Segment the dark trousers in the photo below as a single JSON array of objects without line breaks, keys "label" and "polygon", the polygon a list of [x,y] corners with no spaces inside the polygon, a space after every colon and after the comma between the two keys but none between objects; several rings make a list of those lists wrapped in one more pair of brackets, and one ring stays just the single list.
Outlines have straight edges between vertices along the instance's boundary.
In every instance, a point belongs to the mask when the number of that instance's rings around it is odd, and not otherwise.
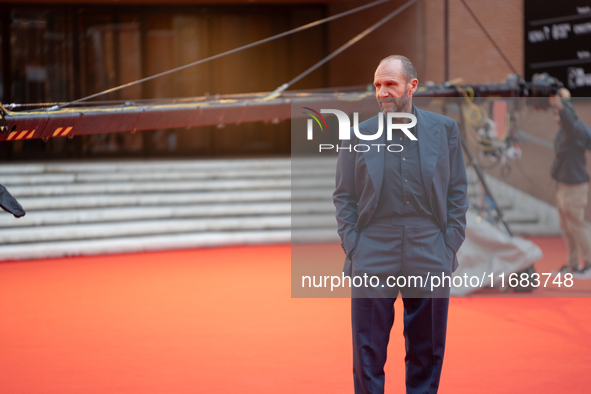
[{"label": "dark trousers", "polygon": [[[449,300],[449,286],[442,286],[431,291],[429,276],[450,276],[453,256],[445,243],[443,233],[432,216],[415,217],[395,217],[375,219],[360,233],[356,248],[352,254],[352,275],[360,277],[366,274],[380,278],[380,285],[352,287],[352,321],[355,394],[383,394],[385,381],[384,370],[390,333],[394,320],[394,302],[400,292],[404,305],[404,331],[406,354],[406,385],[408,394],[434,394],[438,390],[444,354]],[[402,284],[394,286],[385,286],[388,276],[401,276],[407,278],[418,275],[426,280],[420,285]]]},{"label": "dark trousers", "polygon": [[[403,298],[404,308],[404,331],[406,354],[405,358],[406,370],[406,386],[408,394],[435,394],[438,389],[444,356],[449,298]],[[384,393],[385,376],[384,370],[390,333],[394,320],[394,303],[397,298],[352,298],[352,311],[354,386],[356,394],[373,394]]]}]

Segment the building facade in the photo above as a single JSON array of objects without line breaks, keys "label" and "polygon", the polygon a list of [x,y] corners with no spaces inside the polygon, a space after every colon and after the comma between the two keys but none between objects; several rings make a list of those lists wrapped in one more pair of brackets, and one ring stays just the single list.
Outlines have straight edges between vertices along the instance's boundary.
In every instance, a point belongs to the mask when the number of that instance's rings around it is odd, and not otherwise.
[{"label": "building facade", "polygon": [[[200,0],[154,1],[40,1],[21,0],[17,2],[1,1],[0,37],[2,52],[0,63],[0,102],[5,103],[53,103],[70,101],[204,58],[370,2],[366,0],[284,1],[206,1]],[[511,71],[459,0],[448,0],[448,64],[445,63],[445,0],[421,0],[321,68],[294,85],[291,89],[308,89],[371,84],[376,64],[384,57],[394,53],[407,55],[416,64],[421,82],[443,82],[447,73],[450,79],[460,77],[470,83],[499,82]],[[269,91],[288,81],[405,2],[394,0],[357,14],[168,76],[103,96],[100,100],[127,101]],[[118,157],[197,157],[290,154],[289,122],[230,125],[223,128],[209,127],[75,137],[71,139],[57,138],[48,141],[0,142],[0,160],[27,160]],[[467,1],[517,70],[523,70],[523,1],[505,0],[500,2]]]}]

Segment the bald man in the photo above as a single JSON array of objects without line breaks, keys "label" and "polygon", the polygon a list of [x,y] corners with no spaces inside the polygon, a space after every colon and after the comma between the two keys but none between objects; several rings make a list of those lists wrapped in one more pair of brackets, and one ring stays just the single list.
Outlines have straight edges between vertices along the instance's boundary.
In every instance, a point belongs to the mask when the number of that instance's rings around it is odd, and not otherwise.
[{"label": "bald man", "polygon": [[[333,196],[339,233],[346,256],[344,273],[350,277],[375,278],[373,282],[352,289],[353,370],[355,393],[383,393],[385,381],[384,367],[390,331],[394,321],[394,303],[399,292],[403,296],[406,376],[407,393],[417,394],[434,393],[438,390],[444,355],[449,297],[449,285],[430,289],[429,277],[450,276],[457,267],[456,254],[465,237],[467,202],[467,182],[458,127],[455,120],[416,108],[411,102],[418,85],[416,71],[410,60],[403,56],[395,55],[383,59],[377,67],[374,78],[377,99],[382,111],[379,115],[359,124],[359,132],[364,135],[374,135],[390,121],[405,123],[409,118],[395,113],[413,114],[418,122],[406,133],[401,129],[393,129],[390,137],[385,131],[372,143],[372,149],[366,152],[358,152],[350,148],[361,141],[353,132],[351,140],[343,140],[337,163],[336,188]],[[398,149],[385,149],[395,143]]]}]

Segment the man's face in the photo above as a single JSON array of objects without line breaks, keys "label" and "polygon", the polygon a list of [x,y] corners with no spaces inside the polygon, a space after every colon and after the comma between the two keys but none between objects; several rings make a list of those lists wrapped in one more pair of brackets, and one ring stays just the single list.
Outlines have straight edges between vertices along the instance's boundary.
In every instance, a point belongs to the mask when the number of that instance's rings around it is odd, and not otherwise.
[{"label": "man's face", "polygon": [[416,90],[418,83],[418,79],[413,79],[407,82],[403,72],[401,60],[393,60],[391,61],[386,61],[379,65],[374,76],[374,85],[376,89],[376,97],[380,106],[384,112],[411,112],[412,99],[412,95]]}]

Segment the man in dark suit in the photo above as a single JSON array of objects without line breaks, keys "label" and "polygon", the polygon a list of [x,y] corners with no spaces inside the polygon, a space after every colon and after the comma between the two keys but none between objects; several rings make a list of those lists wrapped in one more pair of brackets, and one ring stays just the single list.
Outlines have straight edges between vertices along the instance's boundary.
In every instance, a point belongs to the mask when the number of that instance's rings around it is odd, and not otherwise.
[{"label": "man in dark suit", "polygon": [[[379,64],[374,77],[377,98],[383,113],[358,125],[359,134],[376,136],[381,124],[386,126],[388,113],[410,113],[416,116],[417,122],[409,134],[393,129],[390,142],[385,132],[372,142],[372,149],[355,149],[356,144],[365,142],[352,132],[351,140],[342,140],[337,164],[336,187],[333,197],[339,233],[346,256],[344,273],[351,277],[375,277],[373,283],[366,280],[362,286],[352,285],[352,317],[355,393],[384,393],[384,369],[388,341],[394,318],[394,304],[399,290],[403,296],[406,375],[407,393],[437,393],[444,355],[450,282],[431,291],[429,278],[448,276],[457,268],[456,254],[465,237],[465,215],[468,208],[466,176],[458,127],[455,120],[416,108],[411,102],[418,85],[416,72],[411,62],[404,56],[389,56]],[[399,115],[399,123],[408,120]],[[396,148],[385,148],[395,143]]]}]

